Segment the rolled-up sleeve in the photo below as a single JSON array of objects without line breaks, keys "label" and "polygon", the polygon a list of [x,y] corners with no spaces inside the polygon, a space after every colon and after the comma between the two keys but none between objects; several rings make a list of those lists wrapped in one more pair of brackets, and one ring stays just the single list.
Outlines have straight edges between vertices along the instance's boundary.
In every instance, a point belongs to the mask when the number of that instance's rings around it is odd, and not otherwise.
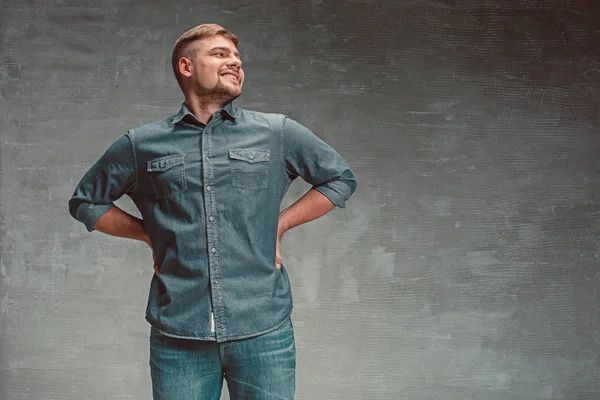
[{"label": "rolled-up sleeve", "polygon": [[130,194],[134,192],[137,178],[135,156],[131,139],[130,131],[115,141],[92,167],[86,172],[76,188],[69,202],[69,211],[72,217],[84,224],[89,232],[92,232],[97,221],[101,216],[114,206],[113,202],[125,194]]},{"label": "rolled-up sleeve", "polygon": [[344,208],[347,200],[355,192],[357,185],[356,177],[349,165],[338,152],[304,126],[292,119],[284,116],[282,132],[284,161],[288,177],[293,180],[298,176],[302,177],[306,182],[312,185],[314,189],[326,196],[337,207]]}]

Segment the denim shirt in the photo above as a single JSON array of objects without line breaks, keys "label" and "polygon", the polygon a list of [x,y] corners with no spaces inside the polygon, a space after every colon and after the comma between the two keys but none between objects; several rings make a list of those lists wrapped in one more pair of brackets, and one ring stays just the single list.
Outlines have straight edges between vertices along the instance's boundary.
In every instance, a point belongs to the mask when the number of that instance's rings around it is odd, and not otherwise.
[{"label": "denim shirt", "polygon": [[146,320],[164,334],[175,337],[222,342],[254,336],[276,329],[291,314],[293,302],[289,279],[284,264],[278,270],[275,265],[278,224],[281,201],[293,180],[299,176],[341,208],[356,189],[356,178],[348,164],[335,150],[305,127],[284,115],[243,110],[229,103],[205,125],[198,121],[184,104],[175,116],[132,129],[116,140],[82,178],[69,202],[69,213],[93,232],[96,221],[124,194],[129,195],[140,212],[146,230],[151,240],[160,269],[152,278],[146,311]]}]

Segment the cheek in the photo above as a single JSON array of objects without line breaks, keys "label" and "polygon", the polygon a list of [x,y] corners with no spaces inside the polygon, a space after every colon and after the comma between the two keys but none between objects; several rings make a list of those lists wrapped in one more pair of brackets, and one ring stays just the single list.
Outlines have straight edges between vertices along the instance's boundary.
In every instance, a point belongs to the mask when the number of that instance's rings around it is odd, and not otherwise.
[{"label": "cheek", "polygon": [[217,75],[213,73],[209,73],[208,71],[203,71],[198,77],[200,82],[203,86],[210,87],[214,86],[217,83],[218,77]]}]

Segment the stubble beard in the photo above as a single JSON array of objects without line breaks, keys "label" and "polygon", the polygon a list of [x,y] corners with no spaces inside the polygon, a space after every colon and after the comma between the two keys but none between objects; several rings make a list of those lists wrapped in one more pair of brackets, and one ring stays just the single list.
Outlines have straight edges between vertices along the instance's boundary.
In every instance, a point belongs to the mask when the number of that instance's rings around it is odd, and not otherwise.
[{"label": "stubble beard", "polygon": [[196,81],[195,90],[197,95],[201,98],[203,103],[211,103],[215,104],[223,105],[236,99],[241,95],[241,90],[235,90],[222,83],[220,77],[216,84],[211,88],[204,86],[198,81]]}]

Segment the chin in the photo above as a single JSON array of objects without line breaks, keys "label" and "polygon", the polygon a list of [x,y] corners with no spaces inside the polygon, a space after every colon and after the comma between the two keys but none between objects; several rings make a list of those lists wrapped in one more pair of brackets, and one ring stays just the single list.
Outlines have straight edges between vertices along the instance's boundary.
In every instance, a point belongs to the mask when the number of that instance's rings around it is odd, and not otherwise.
[{"label": "chin", "polygon": [[229,102],[233,101],[239,97],[240,97],[242,93],[241,90],[239,91],[238,92],[234,94],[232,93],[228,101]]},{"label": "chin", "polygon": [[225,90],[223,91],[232,96],[233,96],[237,97],[241,95],[242,91],[242,88],[239,86],[235,86],[237,87],[228,87],[227,90]]},{"label": "chin", "polygon": [[233,92],[241,92],[242,86],[238,84],[229,83],[228,85],[223,85],[228,88]]}]

